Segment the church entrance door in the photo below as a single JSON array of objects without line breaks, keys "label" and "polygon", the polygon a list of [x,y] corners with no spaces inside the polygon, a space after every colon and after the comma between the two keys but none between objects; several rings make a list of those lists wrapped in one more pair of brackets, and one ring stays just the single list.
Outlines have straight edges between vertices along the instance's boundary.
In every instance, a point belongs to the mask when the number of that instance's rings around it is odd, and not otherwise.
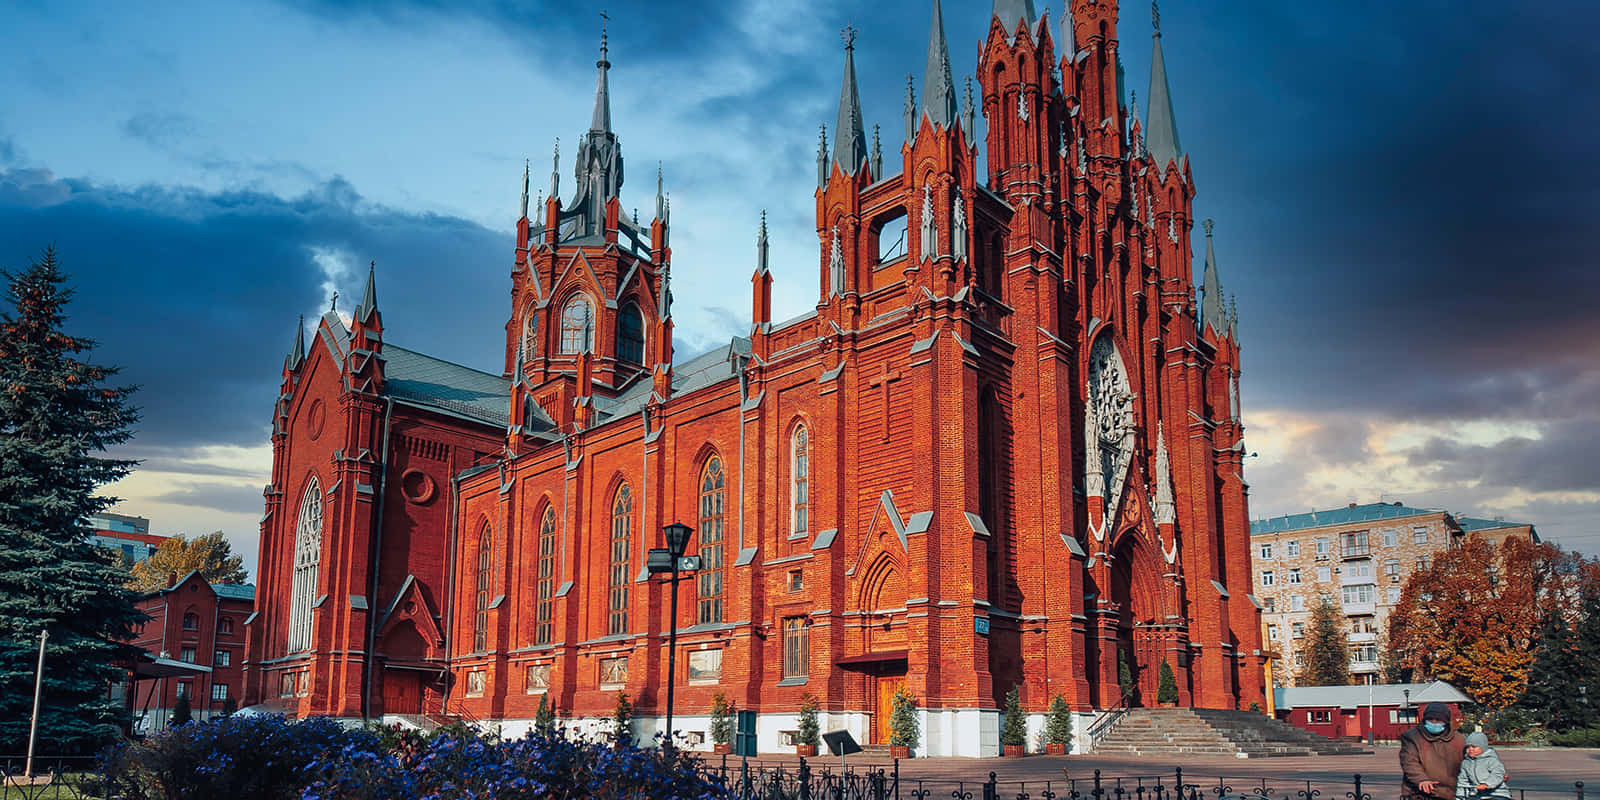
[{"label": "church entrance door", "polygon": [[389,669],[383,672],[383,708],[385,714],[422,714],[422,673],[414,671]]},{"label": "church entrance door", "polygon": [[873,721],[872,743],[882,745],[889,745],[891,728],[890,723],[893,712],[893,699],[895,694],[905,683],[905,674],[881,675],[876,677],[875,685],[876,701],[876,710]]}]

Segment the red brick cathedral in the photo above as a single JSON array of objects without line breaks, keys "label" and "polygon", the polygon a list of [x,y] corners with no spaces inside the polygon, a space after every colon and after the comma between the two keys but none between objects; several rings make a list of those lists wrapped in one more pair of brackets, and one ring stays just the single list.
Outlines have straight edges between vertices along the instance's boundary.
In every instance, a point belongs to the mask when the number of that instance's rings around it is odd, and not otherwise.
[{"label": "red brick cathedral", "polygon": [[[876,133],[866,138],[849,40],[837,124],[818,146],[816,308],[792,320],[774,321],[764,220],[755,252],[750,333],[702,355],[674,359],[670,209],[657,182],[654,219],[644,226],[621,212],[624,158],[610,119],[607,58],[602,47],[593,117],[579,147],[568,202],[553,170],[548,201],[530,211],[525,174],[501,374],[484,374],[389,342],[371,278],[348,327],[332,312],[288,356],[274,419],[274,463],[261,530],[259,610],[250,623],[249,700],[287,704],[296,714],[465,716],[519,735],[543,700],[572,718],[604,718],[626,692],[641,739],[660,731],[668,680],[675,681],[677,727],[698,742],[714,694],[724,692],[763,751],[782,751],[804,692],[821,702],[823,728],[848,727],[864,742],[887,741],[890,698],[902,684],[917,698],[924,754],[984,755],[998,751],[999,705],[1016,686],[1036,728],[1052,697],[1062,695],[1084,721],[1125,701],[1118,664],[1133,677],[1132,703],[1154,705],[1163,660],[1173,669],[1181,704],[1230,709],[1263,702],[1259,617],[1251,591],[1235,315],[1225,306],[1208,242],[1201,302],[1191,279],[1194,182],[1177,134],[1157,29],[1145,122],[1121,87],[1116,0],[1074,0],[1059,21],[1036,16],[1031,0],[996,0],[974,79],[955,83],[937,0],[920,94],[907,86],[905,146],[886,163]],[[644,567],[671,522],[688,523],[702,570],[679,584],[677,673],[668,676],[669,585]],[[977,142],[979,104],[988,134]]]}]

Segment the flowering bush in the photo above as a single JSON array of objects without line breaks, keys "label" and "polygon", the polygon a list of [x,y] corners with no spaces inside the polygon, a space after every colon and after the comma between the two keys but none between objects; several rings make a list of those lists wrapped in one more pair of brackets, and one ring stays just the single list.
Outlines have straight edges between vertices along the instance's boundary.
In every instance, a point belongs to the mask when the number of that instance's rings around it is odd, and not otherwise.
[{"label": "flowering bush", "polygon": [[131,800],[213,797],[229,800],[386,800],[393,798],[456,800],[562,798],[692,798],[696,800],[720,800],[733,796],[696,756],[676,749],[647,749],[573,737],[560,730],[532,732],[522,739],[500,743],[452,730],[428,739],[394,730],[348,729],[325,717],[291,722],[279,716],[227,717],[184,726],[109,751],[102,766],[103,795]]},{"label": "flowering bush", "polygon": [[313,780],[303,793],[304,800],[377,800],[381,798],[414,797],[423,800],[519,800],[523,798],[596,798],[603,800],[630,798],[694,798],[698,800],[719,800],[733,796],[719,780],[711,776],[697,757],[678,750],[643,749],[604,741],[571,738],[559,731],[535,732],[515,741],[493,743],[474,737],[439,736],[414,752],[371,753],[352,746],[311,765]]},{"label": "flowering bush", "polygon": [[101,768],[104,795],[132,800],[168,800],[173,798],[212,797],[230,800],[274,800],[299,797],[307,767],[327,754],[354,749],[371,752],[380,750],[376,737],[366,730],[347,728],[328,718],[312,718],[293,723],[280,716],[232,716],[174,727],[139,742],[115,746],[103,754]]}]

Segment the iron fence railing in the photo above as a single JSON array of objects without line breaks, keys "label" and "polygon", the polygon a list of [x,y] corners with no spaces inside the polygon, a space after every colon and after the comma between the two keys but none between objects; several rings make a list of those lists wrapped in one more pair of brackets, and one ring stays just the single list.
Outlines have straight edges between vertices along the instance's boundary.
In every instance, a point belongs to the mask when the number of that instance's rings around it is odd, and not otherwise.
[{"label": "iron fence railing", "polygon": [[98,760],[93,756],[34,758],[31,781],[25,779],[26,767],[25,756],[0,757],[0,798],[7,800],[86,800],[100,797],[98,789]]},{"label": "iron fence railing", "polygon": [[[1166,775],[1108,776],[1097,768],[1089,778],[1002,780],[996,772],[989,772],[986,780],[903,776],[900,763],[859,765],[836,770],[830,766],[816,767],[802,757],[797,765],[758,764],[747,761],[710,767],[739,800],[929,800],[933,798],[957,800],[1375,800],[1387,800],[1398,793],[1398,781],[1375,783],[1359,774],[1352,774],[1348,780],[1186,775],[1180,767]],[[1513,800],[1585,800],[1583,781],[1575,781],[1570,790],[1511,788]]]}]

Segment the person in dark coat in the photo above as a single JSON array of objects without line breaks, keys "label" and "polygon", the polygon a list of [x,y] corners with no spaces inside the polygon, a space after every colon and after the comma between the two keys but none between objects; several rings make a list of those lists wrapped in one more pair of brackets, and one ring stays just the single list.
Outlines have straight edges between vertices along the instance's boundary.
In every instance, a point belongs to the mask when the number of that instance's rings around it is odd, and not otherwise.
[{"label": "person in dark coat", "polygon": [[1451,725],[1451,711],[1445,703],[1432,702],[1425,705],[1419,725],[1400,734],[1399,761],[1403,776],[1401,800],[1456,800],[1456,785],[1464,755],[1464,739]]}]

